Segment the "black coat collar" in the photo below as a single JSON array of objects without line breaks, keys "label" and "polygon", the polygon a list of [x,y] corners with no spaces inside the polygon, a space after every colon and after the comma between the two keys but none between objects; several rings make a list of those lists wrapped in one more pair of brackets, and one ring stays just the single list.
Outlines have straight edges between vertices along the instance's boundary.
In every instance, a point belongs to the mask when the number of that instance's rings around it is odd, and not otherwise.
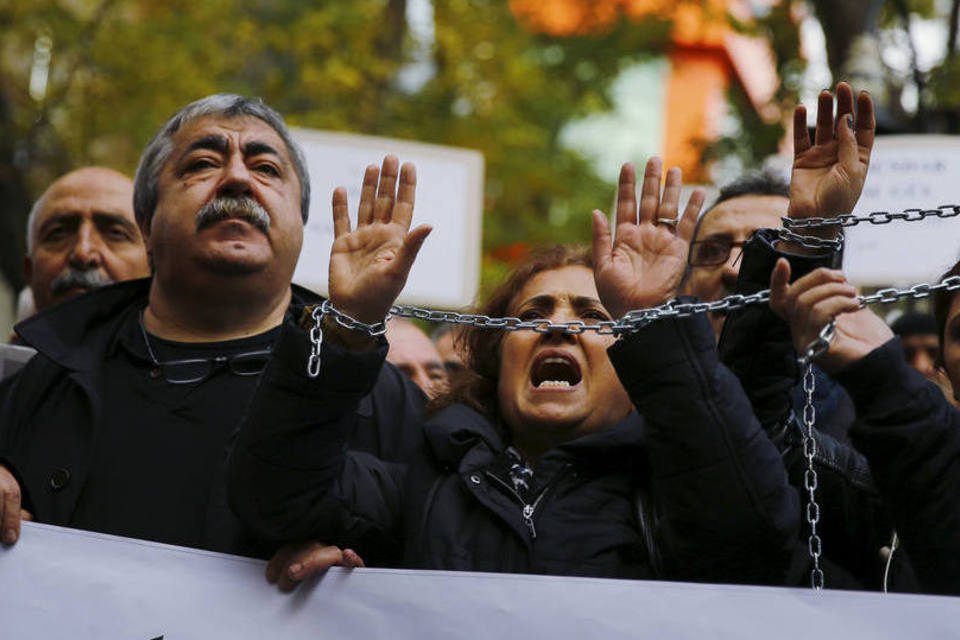
[{"label": "black coat collar", "polygon": [[[95,290],[41,312],[15,325],[15,331],[25,343],[61,366],[70,370],[90,370],[100,361],[116,335],[124,316],[124,312],[132,306],[146,304],[152,278],[146,278],[122,282]],[[311,291],[297,285],[292,285],[292,306],[318,303],[323,299]]]}]

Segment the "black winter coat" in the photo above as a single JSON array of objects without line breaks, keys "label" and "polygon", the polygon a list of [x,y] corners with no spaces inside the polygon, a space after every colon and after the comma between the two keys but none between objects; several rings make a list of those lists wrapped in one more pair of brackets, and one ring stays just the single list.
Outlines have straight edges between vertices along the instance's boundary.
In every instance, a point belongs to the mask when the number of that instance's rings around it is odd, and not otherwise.
[{"label": "black winter coat", "polygon": [[866,455],[883,498],[891,510],[896,528],[923,589],[932,593],[960,595],[960,413],[948,403],[941,390],[906,363],[899,338],[895,338],[845,369],[836,377],[846,388],[857,406],[858,420],[851,432],[854,444]]},{"label": "black winter coat", "polygon": [[[885,564],[879,549],[891,543],[893,524],[875,487],[867,461],[845,438],[855,418],[853,403],[837,382],[815,368],[817,389],[815,469],[818,477],[817,499],[820,509],[819,533],[824,555],[822,562],[829,587],[853,589],[879,589],[883,585]],[[726,321],[719,346],[722,362],[735,372],[751,402],[757,418],[780,449],[792,485],[801,493],[803,504],[802,537],[797,544],[788,585],[809,586],[809,559],[804,482],[807,466],[803,451],[803,427],[792,397],[802,384],[789,324],[777,316],[768,305],[755,305],[733,312]],[[775,250],[776,230],[762,229],[744,247],[737,293],[750,294],[768,288],[773,266],[781,256],[790,260],[793,281],[819,267],[836,268],[836,255],[831,253],[809,256],[782,253]],[[889,575],[888,585],[892,590],[913,591],[917,586],[905,554],[899,553]],[[823,398],[830,400],[833,411],[824,411]]]},{"label": "black winter coat", "polygon": [[[39,522],[69,526],[84,487],[94,451],[101,412],[100,363],[116,336],[128,309],[145,306],[150,280],[128,281],[87,294],[23,321],[16,329],[25,342],[39,351],[19,373],[0,384],[0,463],[9,468],[20,483],[25,506]],[[376,415],[383,405],[384,398],[389,397],[391,410],[407,405],[419,408],[425,400],[421,392],[402,383],[402,376],[394,367],[386,366],[373,392],[360,403],[350,430],[351,446],[390,460],[403,459],[413,447],[411,435],[420,432],[394,423],[390,431],[377,431]],[[208,549],[263,556],[272,550],[244,536],[227,505],[223,484],[212,496],[208,526]],[[294,286],[294,305],[286,321],[291,323],[300,305],[321,300],[313,293]],[[209,464],[223,466],[225,452]]]},{"label": "black winter coat", "polygon": [[[573,440],[544,454],[535,471],[547,486],[531,504],[519,499],[490,472],[490,465],[508,443],[496,427],[467,407],[453,405],[425,423],[422,450],[410,466],[391,464],[348,448],[346,435],[358,402],[374,382],[387,348],[355,354],[324,342],[320,378],[311,381],[304,372],[309,343],[303,331],[284,331],[242,431],[228,471],[228,489],[235,512],[259,537],[281,542],[314,538],[355,549],[369,561],[419,568],[519,572],[592,576],[649,577],[728,582],[780,582],[797,533],[799,508],[796,492],[788,486],[780,456],[755,420],[735,378],[717,360],[713,336],[704,317],[656,322],[611,347],[610,356],[639,413],[600,432]],[[408,421],[399,409],[380,416]]]}]

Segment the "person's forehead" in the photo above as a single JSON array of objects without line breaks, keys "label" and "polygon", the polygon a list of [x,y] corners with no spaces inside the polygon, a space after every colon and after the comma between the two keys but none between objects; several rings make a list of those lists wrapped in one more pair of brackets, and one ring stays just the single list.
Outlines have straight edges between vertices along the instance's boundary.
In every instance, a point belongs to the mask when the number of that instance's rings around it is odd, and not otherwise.
[{"label": "person's forehead", "polygon": [[124,215],[133,221],[133,185],[128,179],[106,173],[90,173],[69,176],[54,184],[43,198],[37,221],[38,225],[54,214],[74,213],[83,214],[102,212]]},{"label": "person's forehead", "polygon": [[707,213],[700,226],[697,240],[712,235],[724,234],[744,238],[760,228],[777,228],[781,226],[781,217],[786,215],[790,200],[784,196],[766,195],[747,195],[729,199],[720,203]]},{"label": "person's forehead", "polygon": [[560,299],[585,298],[599,298],[592,270],[584,266],[578,265],[572,265],[540,272],[527,281],[515,298],[514,305],[520,304],[535,297],[548,296]]},{"label": "person's forehead", "polygon": [[402,323],[390,328],[387,337],[389,344],[389,351],[388,358],[397,362],[440,362],[440,354],[428,336],[416,327]]},{"label": "person's forehead", "polygon": [[225,137],[231,147],[241,147],[251,142],[261,142],[271,146],[286,162],[290,160],[286,145],[276,130],[266,122],[253,116],[222,117],[216,116],[205,116],[186,123],[173,135],[172,140],[175,150],[183,153],[194,142],[210,136],[218,136]]}]

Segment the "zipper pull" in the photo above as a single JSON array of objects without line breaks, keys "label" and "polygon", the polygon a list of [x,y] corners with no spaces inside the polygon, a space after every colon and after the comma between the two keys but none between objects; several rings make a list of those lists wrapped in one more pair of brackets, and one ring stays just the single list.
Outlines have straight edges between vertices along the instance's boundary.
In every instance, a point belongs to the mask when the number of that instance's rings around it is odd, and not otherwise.
[{"label": "zipper pull", "polygon": [[528,503],[523,506],[522,514],[525,522],[530,532],[532,538],[536,540],[536,531],[534,523],[532,517],[534,513],[534,507]]}]

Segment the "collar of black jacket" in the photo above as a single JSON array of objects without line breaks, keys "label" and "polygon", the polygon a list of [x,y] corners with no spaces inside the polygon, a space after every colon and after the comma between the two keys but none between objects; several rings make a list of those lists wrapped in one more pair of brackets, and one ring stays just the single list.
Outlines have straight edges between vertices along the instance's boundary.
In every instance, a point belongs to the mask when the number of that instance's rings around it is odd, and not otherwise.
[{"label": "collar of black jacket", "polygon": [[[424,434],[431,450],[440,464],[466,473],[486,466],[508,446],[503,433],[483,416],[465,405],[456,404],[441,410],[424,425]],[[645,431],[642,417],[633,410],[627,417],[603,430],[568,441],[546,453],[543,459],[558,457],[576,461],[581,465],[599,465],[608,470],[627,467],[634,468],[647,467]]]},{"label": "collar of black jacket", "polygon": [[[73,370],[85,370],[94,366],[109,347],[124,317],[124,311],[135,305],[145,306],[149,292],[151,279],[145,278],[118,283],[98,289],[69,300],[26,319],[15,326],[15,331],[25,343],[63,367]],[[323,299],[313,292],[297,285],[292,285],[292,314],[288,312],[288,317],[295,314],[304,304],[317,304]]]}]

